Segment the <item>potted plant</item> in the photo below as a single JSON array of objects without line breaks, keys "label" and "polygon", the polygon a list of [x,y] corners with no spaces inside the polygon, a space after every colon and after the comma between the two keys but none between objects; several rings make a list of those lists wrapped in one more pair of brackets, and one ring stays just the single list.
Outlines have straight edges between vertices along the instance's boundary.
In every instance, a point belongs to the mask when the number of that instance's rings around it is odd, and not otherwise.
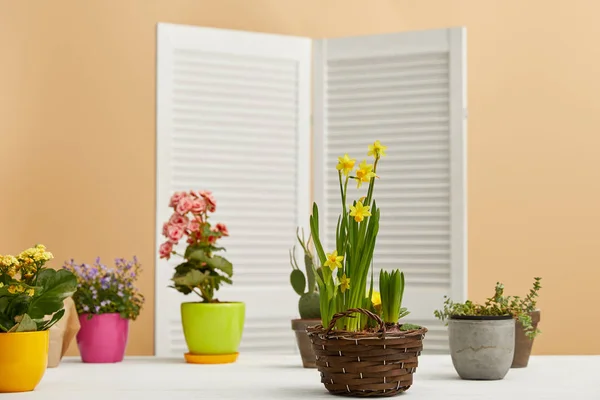
[{"label": "potted plant", "polygon": [[520,308],[516,307],[514,298],[504,295],[504,284],[496,283],[494,297],[487,299],[484,304],[478,304],[468,300],[464,303],[455,303],[445,296],[444,306],[442,310],[437,310],[433,313],[437,318],[448,323],[449,342],[451,355],[454,367],[461,378],[469,380],[499,380],[504,378],[512,365],[515,349],[515,319],[521,324],[527,333],[533,330],[531,317]]},{"label": "potted plant", "polygon": [[[219,223],[213,226],[209,221],[209,214],[216,211],[216,202],[211,192],[205,191],[175,192],[170,199],[170,205],[175,211],[163,227],[163,234],[168,240],[159,247],[160,258],[169,259],[173,254],[182,258],[182,262],[176,266],[172,279],[173,283],[171,287],[186,295],[193,294],[200,296],[201,302],[186,302],[181,304],[181,313],[184,335],[189,351],[185,356],[186,362],[205,364],[236,362],[245,320],[245,304],[241,302],[221,302],[214,296],[222,284],[232,284],[233,267],[231,263],[223,257],[214,253],[225,249],[217,246],[218,239],[229,235],[226,225]],[[174,248],[185,235],[187,246],[183,254],[178,253]]]},{"label": "potted plant", "polygon": [[64,264],[63,268],[74,273],[77,278],[78,289],[73,298],[79,318],[80,329],[75,337],[83,363],[114,363],[123,361],[128,338],[129,321],[134,320],[138,317],[144,302],[144,297],[134,284],[141,269],[137,257],[133,257],[133,262],[120,258],[115,259],[115,268],[109,268],[101,262],[99,256],[93,265],[85,264],[78,265],[72,259]]},{"label": "potted plant", "polygon": [[299,349],[304,368],[316,368],[315,357],[310,338],[308,337],[307,328],[311,326],[317,326],[320,322],[320,303],[315,276],[315,270],[313,257],[310,251],[310,247],[311,235],[306,242],[303,233],[302,238],[297,230],[297,239],[303,249],[304,255],[305,273],[301,270],[296,259],[295,254],[296,246],[290,252],[290,262],[292,267],[292,271],[290,277],[290,282],[295,292],[300,296],[298,306],[300,318],[291,320],[292,329],[295,333],[297,345]]},{"label": "potted plant", "polygon": [[0,393],[33,391],[44,375],[47,366],[49,343],[49,328],[59,321],[65,313],[63,301],[75,293],[77,285],[76,278],[71,272],[62,270],[58,271],[45,267],[46,263],[53,258],[53,254],[47,251],[44,245],[39,244],[24,251],[17,256],[7,255],[0,257]]},{"label": "potted plant", "polygon": [[[402,307],[404,276],[399,270],[389,272],[381,271],[379,284],[380,304],[374,304],[373,277],[372,260],[379,227],[380,213],[373,196],[377,167],[387,148],[378,141],[369,146],[367,156],[374,156],[374,164],[367,164],[365,159],[358,167],[354,175],[350,175],[356,162],[346,154],[340,158],[337,167],[340,187],[342,212],[338,219],[335,246],[326,254],[320,240],[318,208],[314,203],[310,221],[311,233],[322,274],[315,274],[319,290],[321,324],[308,329],[316,357],[316,364],[326,389],[333,394],[362,397],[371,396],[391,396],[407,390],[411,385],[422,347],[422,341],[427,329],[419,326],[399,323],[400,318],[409,313]],[[365,182],[368,186],[366,196],[355,200],[347,206],[347,187],[350,179],[356,181],[359,189]],[[368,290],[369,270],[371,276]]]},{"label": "potted plant", "polygon": [[535,337],[542,332],[537,328],[540,321],[540,310],[536,309],[538,292],[541,288],[540,282],[542,277],[535,277],[532,289],[529,292],[524,298],[507,296],[507,300],[510,305],[511,313],[518,318],[515,325],[515,349],[514,356],[511,368],[522,368],[527,367]]}]

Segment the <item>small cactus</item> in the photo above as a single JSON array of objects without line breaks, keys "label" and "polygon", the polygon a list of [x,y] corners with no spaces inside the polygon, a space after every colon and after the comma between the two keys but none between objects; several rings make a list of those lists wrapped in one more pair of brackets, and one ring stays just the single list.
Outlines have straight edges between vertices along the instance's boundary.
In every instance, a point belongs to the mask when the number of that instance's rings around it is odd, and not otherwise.
[{"label": "small cactus", "polygon": [[300,269],[296,260],[295,255],[296,245],[290,252],[290,262],[292,267],[292,271],[290,277],[290,282],[295,292],[300,296],[299,303],[299,312],[302,319],[320,319],[320,305],[315,276],[314,269],[313,257],[309,249],[310,235],[307,241],[304,240],[304,232],[301,237],[297,229],[297,238],[304,251],[304,258],[306,274]]}]

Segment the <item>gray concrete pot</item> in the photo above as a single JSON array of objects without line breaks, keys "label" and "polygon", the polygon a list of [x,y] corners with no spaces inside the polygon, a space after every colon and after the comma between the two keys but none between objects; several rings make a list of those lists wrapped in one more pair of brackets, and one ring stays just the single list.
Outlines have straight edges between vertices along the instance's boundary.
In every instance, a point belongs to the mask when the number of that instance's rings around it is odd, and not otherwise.
[{"label": "gray concrete pot", "polygon": [[469,316],[453,316],[449,321],[449,342],[452,360],[454,366],[458,374],[462,379],[471,380],[496,380],[503,379],[510,369],[513,359],[515,344],[515,321],[512,316],[483,316],[479,317]]}]

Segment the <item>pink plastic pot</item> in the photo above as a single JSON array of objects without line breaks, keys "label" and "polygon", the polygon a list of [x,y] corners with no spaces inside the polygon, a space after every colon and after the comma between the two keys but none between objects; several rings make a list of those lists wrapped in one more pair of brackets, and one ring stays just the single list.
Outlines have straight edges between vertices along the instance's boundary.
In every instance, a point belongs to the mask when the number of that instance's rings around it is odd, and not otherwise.
[{"label": "pink plastic pot", "polygon": [[79,319],[81,326],[76,338],[80,354],[83,362],[88,363],[114,363],[123,361],[128,337],[129,320],[123,318],[117,313],[109,313],[105,314],[93,315],[91,319],[88,319],[88,314],[83,314],[79,315]]}]

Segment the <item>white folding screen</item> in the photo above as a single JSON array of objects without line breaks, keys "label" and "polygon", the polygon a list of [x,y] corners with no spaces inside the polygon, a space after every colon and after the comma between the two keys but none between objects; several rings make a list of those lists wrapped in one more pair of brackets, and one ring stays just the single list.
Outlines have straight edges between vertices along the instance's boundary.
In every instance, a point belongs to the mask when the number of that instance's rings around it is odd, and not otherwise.
[{"label": "white folding screen", "polygon": [[[312,192],[321,209],[321,233],[328,232],[324,247],[332,247],[332,235],[339,210],[337,176],[334,172],[337,156],[347,152],[359,161],[367,159],[366,145],[378,139],[388,147],[388,156],[382,160],[375,194],[382,211],[381,229],[374,261],[376,271],[380,268],[402,268],[406,274],[405,304],[411,311],[410,320],[430,327],[424,351],[443,352],[448,348],[445,328],[433,320],[432,311],[440,306],[445,293],[460,301],[466,296],[465,93],[464,32],[462,28],[311,41],[306,38],[166,24],[159,24],[157,46],[157,197],[156,250],[161,243],[162,222],[169,218],[168,199],[174,191],[197,189],[212,190],[218,203],[215,221],[227,223],[231,236],[222,240],[234,268],[234,285],[219,291],[219,299],[247,302],[247,317],[241,351],[288,353],[296,351],[289,319],[297,317],[297,297],[289,285],[288,249],[294,244],[295,226],[307,227]],[[179,356],[186,350],[180,323],[179,303],[197,300],[168,288],[176,260],[167,261],[156,259],[156,356]],[[312,99],[313,149],[311,154],[311,95]]]},{"label": "white folding screen", "polygon": [[[338,157],[346,153],[360,161],[374,162],[367,154],[367,144],[379,140],[388,147],[387,156],[380,161],[374,195],[381,210],[380,228],[374,259],[375,276],[381,268],[404,270],[406,281],[404,304],[411,312],[408,321],[429,327],[424,345],[425,353],[446,352],[448,348],[446,328],[433,318],[433,310],[440,307],[445,294],[462,301],[466,295],[466,199],[465,114],[466,110],[464,29],[448,29],[319,40],[314,45],[314,140],[315,200],[320,206],[325,249],[334,249],[336,223],[341,209],[338,176],[335,167]],[[356,199],[366,195],[365,186],[359,190],[353,184],[347,198]]]},{"label": "white folding screen", "polygon": [[[290,331],[290,320],[297,314],[297,297],[289,285],[289,265],[288,250],[294,243],[296,226],[307,226],[310,196],[310,60],[311,44],[310,39],[166,24],[158,24],[157,75],[157,247],[164,239],[160,236],[162,223],[169,218],[168,198],[174,191],[211,190],[218,201],[214,221],[226,223],[231,235],[220,242],[227,250],[225,255],[234,265],[234,284],[218,291],[218,298],[224,301],[244,301],[246,305],[246,320],[241,351],[260,351],[293,352],[295,344]],[[198,301],[193,295],[185,296],[168,287],[177,259],[166,260],[156,259],[156,356],[179,356],[186,351],[180,321],[179,306],[182,301]]]}]

